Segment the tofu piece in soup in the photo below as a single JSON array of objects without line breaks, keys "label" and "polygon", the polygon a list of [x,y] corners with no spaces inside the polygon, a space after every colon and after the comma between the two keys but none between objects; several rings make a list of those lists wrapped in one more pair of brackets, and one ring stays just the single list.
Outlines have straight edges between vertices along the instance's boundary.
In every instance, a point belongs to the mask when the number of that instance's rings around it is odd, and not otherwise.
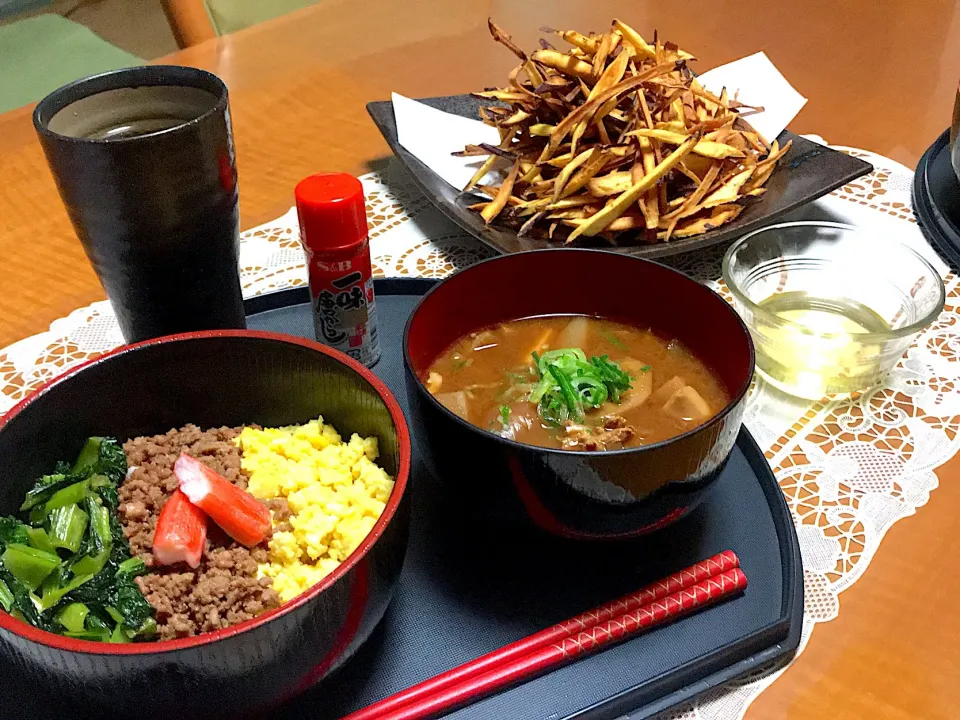
[{"label": "tofu piece in soup", "polygon": [[469,421],[468,400],[466,392],[462,390],[458,391],[435,394],[436,399],[448,409],[460,417]]},{"label": "tofu piece in soup", "polygon": [[651,404],[656,406],[661,407],[677,392],[687,385],[680,376],[674,376],[660,387],[651,395],[650,400]]},{"label": "tofu piece in soup", "polygon": [[663,411],[681,420],[702,422],[713,415],[710,407],[695,389],[690,386],[684,386],[670,397],[663,407]]}]

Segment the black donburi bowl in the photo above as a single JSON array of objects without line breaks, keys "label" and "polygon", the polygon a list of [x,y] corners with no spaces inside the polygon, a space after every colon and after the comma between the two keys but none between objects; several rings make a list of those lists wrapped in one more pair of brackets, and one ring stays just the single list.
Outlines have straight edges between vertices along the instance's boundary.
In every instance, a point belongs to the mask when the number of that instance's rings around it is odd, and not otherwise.
[{"label": "black donburi bowl", "polygon": [[202,427],[256,423],[269,427],[299,423],[321,415],[347,437],[351,432],[379,438],[380,464],[397,480],[385,510],[367,538],[341,566],[305,594],[258,617],[223,630],[172,641],[118,645],[74,640],[33,628],[0,611],[0,718],[10,711],[18,717],[100,717],[146,718],[243,717],[260,713],[303,690],[341,666],[370,635],[386,609],[405,554],[410,514],[405,492],[410,465],[410,438],[400,407],[386,386],[364,367],[340,353],[308,340],[262,332],[228,330],[189,333],[127,346],[71,370],[40,389],[7,414],[0,427],[0,515],[15,513],[33,479],[50,471],[56,460],[74,458],[89,435],[106,435],[125,439],[193,423]]},{"label": "black donburi bowl", "polygon": [[[528,252],[494,258],[465,269],[436,286],[423,298],[408,322],[403,340],[408,393],[421,445],[437,473],[465,505],[501,523],[538,528],[567,538],[612,539],[641,535],[674,522],[694,507],[724,466],[740,430],[747,391],[754,373],[754,352],[749,332],[733,309],[718,294],[682,274],[657,263],[604,251],[560,249]],[[582,452],[542,448],[504,439],[459,418],[433,398],[423,383],[432,362],[459,337],[488,326],[528,316],[583,314],[613,319],[679,339],[722,379],[732,400],[710,421],[682,435],[650,445],[605,452]]]}]

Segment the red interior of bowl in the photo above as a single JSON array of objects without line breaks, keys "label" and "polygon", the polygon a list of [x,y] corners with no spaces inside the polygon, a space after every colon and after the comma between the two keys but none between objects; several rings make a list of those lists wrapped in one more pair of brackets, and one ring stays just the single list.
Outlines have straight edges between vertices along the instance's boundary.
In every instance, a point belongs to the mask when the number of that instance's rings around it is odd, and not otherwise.
[{"label": "red interior of bowl", "polygon": [[425,297],[408,324],[406,343],[413,371],[422,378],[433,361],[458,338],[483,327],[523,317],[564,314],[583,314],[604,317],[640,327],[649,327],[668,338],[677,338],[721,377],[733,399],[740,397],[752,378],[754,364],[753,347],[747,328],[729,304],[714,291],[678,272],[654,262],[603,251],[560,249],[514,254],[479,263],[445,281]]}]

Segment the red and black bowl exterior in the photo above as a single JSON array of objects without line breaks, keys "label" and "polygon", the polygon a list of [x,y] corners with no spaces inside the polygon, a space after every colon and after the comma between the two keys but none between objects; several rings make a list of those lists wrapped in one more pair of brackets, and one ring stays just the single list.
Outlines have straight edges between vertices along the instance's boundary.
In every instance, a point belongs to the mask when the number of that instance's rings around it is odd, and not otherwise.
[{"label": "red and black bowl exterior", "polygon": [[371,634],[387,607],[405,555],[410,518],[406,489],[410,465],[410,437],[400,407],[386,386],[364,367],[343,354],[307,340],[262,332],[228,330],[184,334],[127,346],[71,370],[40,389],[7,414],[0,425],[0,515],[15,513],[34,478],[50,471],[55,460],[75,457],[89,435],[107,435],[122,439],[161,432],[190,422],[202,427],[256,423],[265,426],[298,424],[321,415],[342,432],[378,437],[381,465],[397,480],[385,510],[367,538],[341,566],[308,592],[272,611],[224,630],[172,641],[116,645],[75,640],[39,630],[0,611],[0,702],[19,717],[235,718],[261,714],[342,666]]},{"label": "red and black bowl exterior", "polygon": [[[404,339],[406,377],[413,421],[427,462],[464,505],[499,523],[539,528],[555,535],[577,539],[615,539],[642,535],[679,519],[695,506],[723,468],[740,431],[746,396],[754,373],[754,351],[749,332],[735,311],[716,293],[679,272],[653,262],[602,251],[563,249],[520,253],[488,260],[462,271],[439,284],[424,297],[407,323]],[[612,319],[643,328],[649,327],[668,338],[677,338],[721,378],[732,400],[714,419],[684,434],[655,444],[607,452],[582,452],[543,448],[507,440],[466,422],[440,404],[427,390],[424,383],[430,364],[459,337],[482,328],[523,317],[582,314]]]}]

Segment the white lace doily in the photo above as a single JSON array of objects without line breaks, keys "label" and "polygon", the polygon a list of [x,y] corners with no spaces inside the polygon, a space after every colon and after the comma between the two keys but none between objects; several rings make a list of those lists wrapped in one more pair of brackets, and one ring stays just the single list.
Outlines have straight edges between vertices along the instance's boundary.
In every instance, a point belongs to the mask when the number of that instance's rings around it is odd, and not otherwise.
[{"label": "white lace doily", "polygon": [[[804,563],[805,599],[801,652],[817,624],[833,619],[839,612],[839,595],[866,571],[887,530],[926,503],[938,482],[934,470],[960,450],[960,288],[956,277],[946,274],[947,306],[937,323],[923,333],[900,362],[888,385],[848,399],[810,403],[787,398],[760,382],[753,388],[745,423],[764,448],[794,516]],[[386,172],[362,177],[367,197],[375,275],[441,277],[494,253],[455,227],[414,188],[398,166],[393,166]],[[50,330],[0,350],[0,414],[6,411],[33,389],[70,366],[118,346],[123,341],[108,302],[98,302],[51,324]],[[793,214],[789,219],[822,218],[868,226],[932,254],[915,223],[910,200],[911,171],[887,158],[851,148],[840,149],[870,161],[877,170]],[[306,283],[294,210],[277,220],[243,233],[241,245],[241,280],[247,297]],[[751,701],[783,672],[783,668],[766,668],[672,713],[677,720],[725,720],[742,717]],[[724,292],[718,281],[722,246],[667,260],[671,264]]]}]

